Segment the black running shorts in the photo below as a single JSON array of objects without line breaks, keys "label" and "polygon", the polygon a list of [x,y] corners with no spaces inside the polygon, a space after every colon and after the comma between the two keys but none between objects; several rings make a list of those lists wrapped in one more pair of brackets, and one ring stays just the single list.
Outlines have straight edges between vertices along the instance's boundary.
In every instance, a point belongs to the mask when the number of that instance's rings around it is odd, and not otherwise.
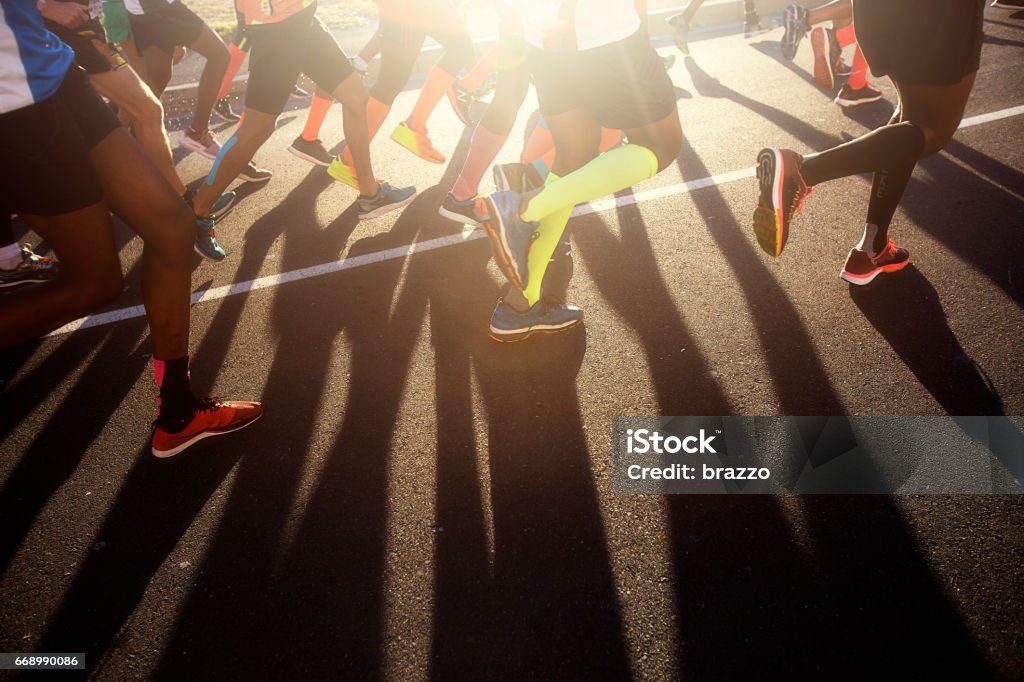
[{"label": "black running shorts", "polygon": [[94,19],[73,30],[67,28],[57,23],[48,20],[44,22],[47,28],[58,36],[61,40],[72,48],[75,54],[75,61],[90,74],[104,73],[121,68],[127,64],[123,54],[119,49],[108,44],[106,33],[99,19]]},{"label": "black running shorts", "polygon": [[0,156],[3,160],[3,178],[0,184],[0,213],[48,216],[61,215],[98,203],[103,197],[101,185],[90,159],[90,150],[120,126],[118,119],[91,86],[84,71],[73,63],[57,92],[48,99],[30,106],[0,115]]},{"label": "black running shorts", "polygon": [[245,107],[276,116],[282,112],[301,72],[323,89],[331,93],[355,71],[352,64],[329,32],[315,15],[315,4],[278,23],[250,25],[246,27],[246,34],[252,45],[249,60],[249,77],[245,97]]},{"label": "black running shorts", "polygon": [[908,85],[953,85],[978,69],[983,38],[983,19],[985,0],[854,0],[854,16],[857,38],[873,74],[880,76],[888,75],[896,82]]},{"label": "black running shorts", "polygon": [[179,0],[155,10],[148,10],[142,15],[129,14],[131,29],[137,50],[141,53],[152,45],[169,55],[173,54],[175,48],[179,46],[190,46],[197,40],[206,23]]},{"label": "black running shorts", "polygon": [[578,52],[556,52],[535,50],[532,59],[532,69],[541,111],[547,117],[583,108],[590,112],[602,127],[625,130],[642,127],[664,119],[676,109],[676,99],[674,87],[658,55],[651,46],[647,32],[641,29],[629,37],[618,42]]}]

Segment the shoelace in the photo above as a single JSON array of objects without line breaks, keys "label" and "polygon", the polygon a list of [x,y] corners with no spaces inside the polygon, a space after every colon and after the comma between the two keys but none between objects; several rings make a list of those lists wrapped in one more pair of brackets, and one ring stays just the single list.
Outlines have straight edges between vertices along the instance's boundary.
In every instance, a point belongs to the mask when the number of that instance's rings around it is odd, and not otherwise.
[{"label": "shoelace", "polygon": [[205,130],[201,136],[198,135],[198,132],[189,127],[188,131],[193,139],[206,147],[213,145],[215,141],[211,132],[209,129]]},{"label": "shoelace", "polygon": [[794,214],[802,214],[804,203],[807,197],[813,193],[814,188],[806,184],[801,174],[798,169],[796,176],[799,183],[799,186],[793,196],[790,208],[790,217]]},{"label": "shoelace", "polygon": [[882,261],[887,257],[890,257],[895,255],[897,248],[896,244],[892,239],[888,239],[887,243],[883,250],[870,259],[876,264]]},{"label": "shoelace", "polygon": [[[223,399],[218,397],[211,397],[202,399],[196,399],[193,405],[193,415],[187,419],[175,420],[164,420],[163,422],[159,416],[153,421],[152,425],[153,429],[162,428],[169,433],[180,433],[195,417],[195,415],[201,412],[209,412],[218,408],[223,405]],[[170,426],[178,428],[166,428]]]}]

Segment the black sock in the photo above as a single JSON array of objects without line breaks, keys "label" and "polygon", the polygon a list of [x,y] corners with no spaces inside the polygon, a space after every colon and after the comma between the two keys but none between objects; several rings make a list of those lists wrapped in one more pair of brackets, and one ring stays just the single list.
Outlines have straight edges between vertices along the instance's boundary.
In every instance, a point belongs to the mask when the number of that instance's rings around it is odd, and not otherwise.
[{"label": "black sock", "polygon": [[881,127],[861,137],[821,153],[804,157],[801,172],[806,183],[812,186],[835,179],[863,173],[889,171],[891,177],[908,167],[912,170],[924,149],[924,134],[910,121]]},{"label": "black sock", "polygon": [[164,361],[164,373],[160,389],[160,420],[187,421],[194,415],[196,401],[191,391],[188,369],[188,356]]}]

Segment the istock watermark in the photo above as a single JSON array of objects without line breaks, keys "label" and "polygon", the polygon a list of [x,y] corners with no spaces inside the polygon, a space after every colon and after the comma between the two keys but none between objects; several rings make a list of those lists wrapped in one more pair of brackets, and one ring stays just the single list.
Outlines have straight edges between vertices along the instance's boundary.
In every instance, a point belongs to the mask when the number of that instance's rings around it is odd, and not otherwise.
[{"label": "istock watermark", "polygon": [[761,494],[1024,494],[1024,417],[981,417],[615,417],[612,432],[613,492],[627,494],[709,494],[732,493]]}]

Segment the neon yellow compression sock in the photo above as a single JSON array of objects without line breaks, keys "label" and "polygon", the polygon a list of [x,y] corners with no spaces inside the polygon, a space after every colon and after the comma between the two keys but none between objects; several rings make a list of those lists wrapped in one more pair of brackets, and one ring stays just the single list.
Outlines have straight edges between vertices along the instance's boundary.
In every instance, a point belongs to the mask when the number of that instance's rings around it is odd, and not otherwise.
[{"label": "neon yellow compression sock", "polygon": [[561,209],[583,203],[612,194],[653,176],[658,172],[657,156],[650,150],[640,145],[628,144],[600,155],[580,168],[549,184],[539,193],[531,199],[522,215],[523,220],[530,222],[539,221]]},{"label": "neon yellow compression sock", "polygon": [[[532,242],[528,256],[528,263],[530,276],[526,288],[523,293],[531,308],[540,298],[544,276],[555,250],[560,242],[574,205],[570,205],[559,209],[541,220],[537,229],[538,237]],[[546,187],[560,179],[553,173],[549,173],[545,182]]]}]

